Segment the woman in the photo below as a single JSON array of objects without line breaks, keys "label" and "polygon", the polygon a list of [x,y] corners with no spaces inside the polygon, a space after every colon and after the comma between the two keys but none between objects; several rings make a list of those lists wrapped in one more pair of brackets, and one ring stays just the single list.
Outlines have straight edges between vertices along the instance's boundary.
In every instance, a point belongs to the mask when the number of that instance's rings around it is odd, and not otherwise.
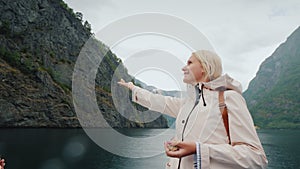
[{"label": "woman", "polygon": [[[184,99],[175,98],[154,94],[138,87],[130,82],[128,83],[121,79],[119,84],[128,88],[133,91],[133,101],[150,109],[156,111],[172,116],[176,118],[176,134],[174,140],[165,143],[165,150],[167,155],[171,158],[169,163],[167,163],[166,168],[173,168],[190,169],[194,167],[198,169],[222,169],[255,168],[266,168],[267,164],[266,156],[255,129],[252,118],[247,108],[246,102],[242,96],[242,92],[240,83],[234,80],[227,75],[222,75],[222,66],[220,58],[215,53],[205,50],[201,50],[193,53],[187,62],[187,65],[182,68],[184,75],[183,81],[188,84],[188,97]],[[223,97],[228,115],[228,123],[226,127],[221,111],[225,109],[219,108],[221,95],[222,90],[224,94]]]}]

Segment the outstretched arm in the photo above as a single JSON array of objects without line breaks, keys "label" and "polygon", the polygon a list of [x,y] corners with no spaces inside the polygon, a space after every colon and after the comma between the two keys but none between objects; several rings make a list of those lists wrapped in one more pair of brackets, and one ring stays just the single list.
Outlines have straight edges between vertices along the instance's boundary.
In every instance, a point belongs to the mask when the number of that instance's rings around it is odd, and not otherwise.
[{"label": "outstretched arm", "polygon": [[164,114],[166,114],[173,117],[176,117],[179,112],[181,107],[183,103],[183,99],[173,97],[165,96],[159,94],[155,94],[139,87],[134,85],[132,82],[126,82],[122,79],[117,83],[120,85],[132,90],[132,100],[137,103],[154,111],[160,112]]}]

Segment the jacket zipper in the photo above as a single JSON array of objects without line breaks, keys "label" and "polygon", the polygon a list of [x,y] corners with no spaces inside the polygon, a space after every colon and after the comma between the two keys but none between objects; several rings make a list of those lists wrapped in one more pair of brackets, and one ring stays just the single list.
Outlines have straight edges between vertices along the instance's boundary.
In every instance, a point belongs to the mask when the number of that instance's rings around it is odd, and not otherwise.
[{"label": "jacket zipper", "polygon": [[[185,121],[184,128],[183,126],[181,141],[184,141],[184,134],[188,121],[190,117],[190,116],[198,103],[199,103],[200,97],[201,90],[200,92],[199,87],[199,86],[198,83],[195,87],[196,91],[196,100],[194,105],[192,109],[189,113]],[[179,163],[177,169],[180,169],[181,161],[182,158],[179,158]]]}]

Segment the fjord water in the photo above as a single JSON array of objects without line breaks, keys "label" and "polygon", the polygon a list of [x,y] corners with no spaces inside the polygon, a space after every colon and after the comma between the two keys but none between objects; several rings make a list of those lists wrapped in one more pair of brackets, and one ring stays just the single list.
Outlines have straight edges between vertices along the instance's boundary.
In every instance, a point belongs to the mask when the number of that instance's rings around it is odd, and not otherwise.
[{"label": "fjord water", "polygon": [[[167,160],[164,153],[162,153],[156,156],[147,158],[127,158],[112,154],[103,149],[93,142],[85,133],[82,129],[0,129],[0,155],[5,158],[7,164],[6,168],[11,169],[19,169],[23,168],[38,169],[74,169],[78,168],[91,169],[144,169],[163,168]],[[299,144],[300,138],[300,130],[258,130],[258,134],[261,140],[269,161],[268,169],[295,169],[300,167],[300,148]],[[147,137],[163,133],[164,129],[122,129],[120,132],[133,137]],[[161,146],[161,151],[163,152],[163,143],[159,142],[152,143],[154,144],[144,146],[148,148]],[[141,146],[134,147],[146,152]]]}]

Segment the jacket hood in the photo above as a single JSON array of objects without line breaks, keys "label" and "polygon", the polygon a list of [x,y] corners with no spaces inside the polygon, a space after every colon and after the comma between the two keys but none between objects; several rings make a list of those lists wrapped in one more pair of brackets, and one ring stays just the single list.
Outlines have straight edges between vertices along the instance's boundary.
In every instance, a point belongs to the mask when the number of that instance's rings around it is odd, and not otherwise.
[{"label": "jacket hood", "polygon": [[242,94],[242,87],[241,83],[235,80],[229,76],[230,75],[225,74],[214,80],[209,82],[204,82],[200,83],[203,84],[205,88],[209,88],[208,89],[221,91],[222,90],[233,90],[241,94]]},{"label": "jacket hood", "polygon": [[[188,97],[194,100],[194,99],[199,98],[200,93],[202,96],[203,102],[205,102],[204,95],[203,97],[203,92],[198,92],[204,88],[217,91],[233,90],[241,94],[242,94],[242,88],[241,83],[235,80],[229,76],[230,75],[225,74],[214,80],[209,82],[202,82],[197,85],[197,86],[187,85],[187,93],[186,93]],[[197,88],[198,87],[198,90]],[[205,103],[204,104],[205,106]]]}]

